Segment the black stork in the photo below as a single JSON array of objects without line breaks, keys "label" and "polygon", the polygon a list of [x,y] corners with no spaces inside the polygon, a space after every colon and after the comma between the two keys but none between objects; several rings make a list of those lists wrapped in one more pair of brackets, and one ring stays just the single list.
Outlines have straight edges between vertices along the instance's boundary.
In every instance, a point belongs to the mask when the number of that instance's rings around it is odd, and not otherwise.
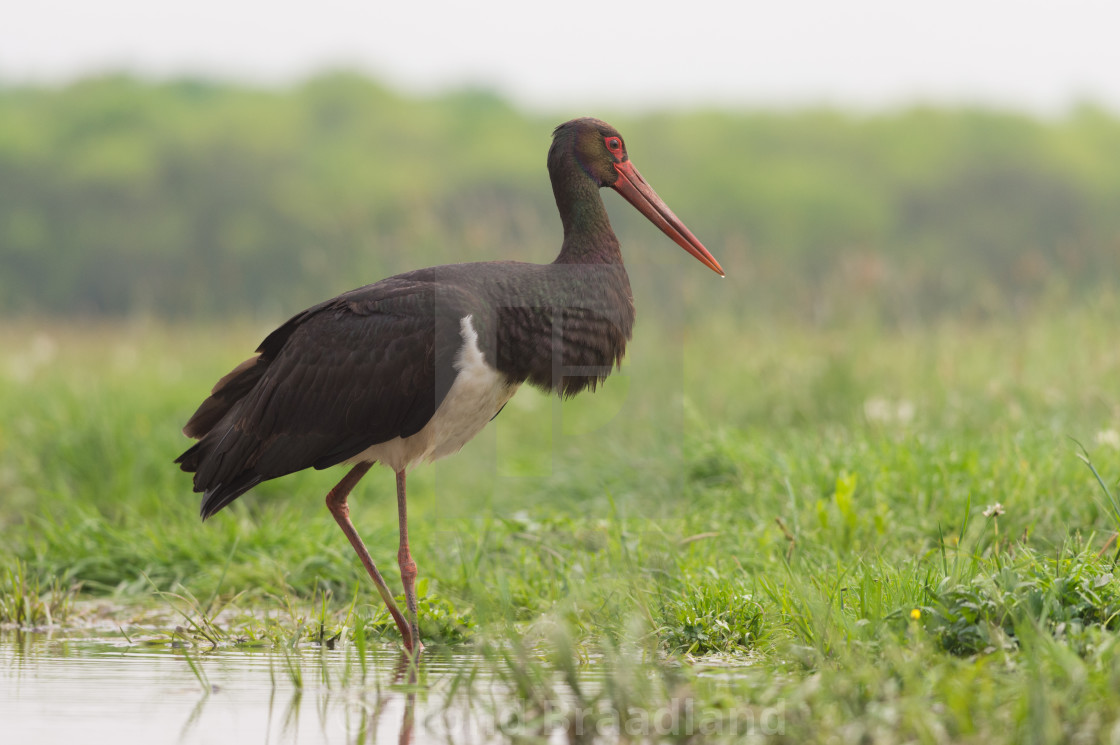
[{"label": "black stork", "polygon": [[[446,265],[408,272],[347,292],[299,313],[265,338],[254,355],[221,379],[184,427],[184,434],[199,441],[175,461],[193,476],[194,491],[202,493],[201,516],[208,519],[256,484],[304,469],[352,463],[352,468],[326,496],[327,506],[364,564],[399,629],[408,652],[422,649],[417,624],[416,567],[409,550],[406,510],[406,473],[412,466],[456,453],[495,416],[523,382],[566,397],[600,384],[621,361],[635,321],[633,299],[620,248],[598,191],[611,186],[681,247],[722,276],[720,265],[657,195],[631,163],[620,132],[601,120],[581,117],[558,126],[546,161],[565,235],[558,257],[549,265],[502,261]],[[348,494],[376,461],[395,471],[399,525],[398,561],[409,616],[405,619],[349,518]]]}]

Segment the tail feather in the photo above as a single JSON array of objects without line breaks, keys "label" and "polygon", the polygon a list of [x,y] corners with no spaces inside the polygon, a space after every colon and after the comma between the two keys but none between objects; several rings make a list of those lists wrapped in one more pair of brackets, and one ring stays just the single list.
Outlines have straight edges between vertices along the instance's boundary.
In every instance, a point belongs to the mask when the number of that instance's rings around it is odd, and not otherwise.
[{"label": "tail feather", "polygon": [[206,520],[232,502],[248,490],[265,480],[262,475],[248,471],[243,473],[236,479],[229,483],[219,485],[205,492],[200,507],[200,513],[202,520]]},{"label": "tail feather", "polygon": [[203,494],[200,512],[204,521],[266,478],[251,467],[233,475],[222,472],[221,465],[224,455],[220,452],[223,441],[230,430],[230,421],[235,417],[237,404],[257,385],[267,365],[259,354],[241,363],[215,385],[210,395],[199,407],[188,421],[183,430],[186,435],[200,440],[174,460],[184,472],[194,473],[194,491]]},{"label": "tail feather", "polygon": [[201,518],[205,520],[222,509],[248,490],[267,479],[251,467],[213,484],[215,471],[220,465],[222,454],[213,451],[215,437],[203,437],[205,438],[178,457],[175,462],[186,472],[194,473],[194,491],[203,494],[200,510]]}]

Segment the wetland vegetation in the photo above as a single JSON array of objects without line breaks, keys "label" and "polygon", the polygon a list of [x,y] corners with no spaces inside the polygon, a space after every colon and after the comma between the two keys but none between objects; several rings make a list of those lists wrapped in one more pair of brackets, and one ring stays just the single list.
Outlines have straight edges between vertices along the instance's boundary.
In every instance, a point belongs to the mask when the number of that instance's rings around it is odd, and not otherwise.
[{"label": "wetland vegetation", "polygon": [[[605,666],[620,677],[589,710],[655,711],[684,696],[701,710],[740,719],[782,705],[783,731],[792,742],[863,733],[877,740],[1021,741],[1033,732],[1056,738],[1086,731],[1104,738],[1120,708],[1114,691],[1120,585],[1114,577],[1118,447],[1115,389],[1120,356],[1111,336],[1120,307],[1106,297],[1080,310],[1040,315],[1013,325],[944,324],[916,333],[713,324],[683,337],[665,365],[665,340],[640,331],[632,360],[602,392],[562,404],[526,391],[459,457],[415,473],[413,550],[424,566],[420,613],[424,639],[435,650],[476,649],[529,701],[563,702],[580,689],[575,671]],[[396,644],[396,632],[321,501],[336,473],[305,473],[266,484],[217,519],[201,524],[186,478],[169,464],[183,442],[176,429],[204,386],[259,335],[258,328],[181,327],[152,323],[127,326],[32,326],[5,329],[3,557],[0,609],[7,624],[81,626],[102,597],[115,603],[114,620],[129,635],[133,615],[175,609],[156,635],[202,662],[211,648]],[[396,547],[391,477],[384,471],[353,498],[354,518],[378,560],[391,568]],[[713,375],[706,358],[735,373]]]}]

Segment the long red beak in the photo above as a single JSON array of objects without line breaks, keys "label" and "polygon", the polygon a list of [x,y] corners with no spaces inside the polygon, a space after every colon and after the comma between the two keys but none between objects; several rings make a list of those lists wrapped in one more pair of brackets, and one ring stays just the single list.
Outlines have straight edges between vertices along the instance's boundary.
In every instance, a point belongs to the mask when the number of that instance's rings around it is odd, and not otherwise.
[{"label": "long red beak", "polygon": [[611,186],[648,219],[685,250],[721,276],[725,276],[720,264],[672,211],[644,179],[629,160],[613,164],[620,177]]}]

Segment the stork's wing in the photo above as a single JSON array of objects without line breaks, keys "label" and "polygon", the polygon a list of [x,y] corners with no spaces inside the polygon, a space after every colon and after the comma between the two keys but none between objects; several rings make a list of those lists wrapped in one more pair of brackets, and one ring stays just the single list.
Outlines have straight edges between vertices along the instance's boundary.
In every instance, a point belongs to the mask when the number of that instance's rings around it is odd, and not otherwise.
[{"label": "stork's wing", "polygon": [[204,492],[202,515],[208,517],[260,482],[310,467],[325,468],[353,457],[374,444],[415,434],[429,421],[454,381],[454,358],[460,346],[459,321],[470,299],[441,291],[438,301],[432,284],[393,278],[340,296],[297,315],[265,339],[256,358],[248,360],[222,379],[183,430],[200,441],[177,460],[185,471],[195,472],[194,491]]}]

